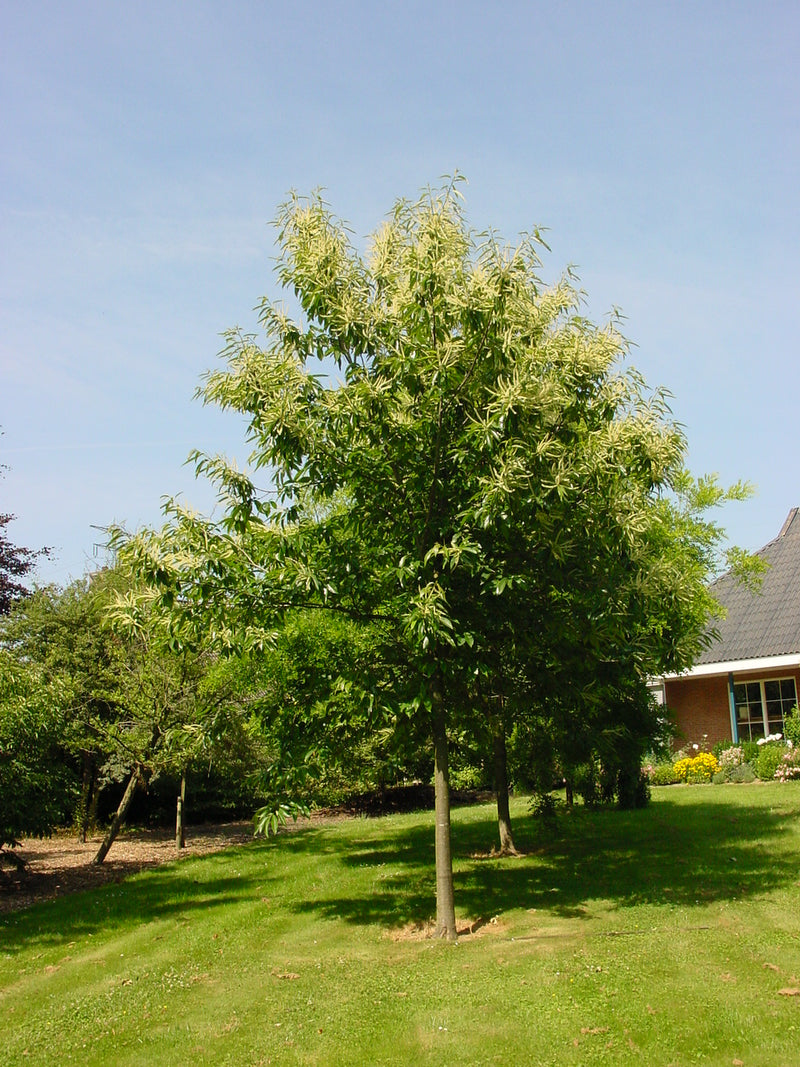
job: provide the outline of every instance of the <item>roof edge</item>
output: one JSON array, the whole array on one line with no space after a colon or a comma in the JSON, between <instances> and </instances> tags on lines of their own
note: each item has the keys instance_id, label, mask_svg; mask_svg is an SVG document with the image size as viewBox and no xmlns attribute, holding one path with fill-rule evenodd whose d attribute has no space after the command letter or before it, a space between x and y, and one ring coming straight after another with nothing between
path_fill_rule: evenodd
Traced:
<instances>
[{"instance_id":1,"label":"roof edge","mask_svg":"<svg viewBox=\"0 0 800 1067\"><path fill-rule=\"evenodd\" d=\"M800 508L794 506L790 511L781 529L777 539L782 538L786 533L797 515Z\"/></svg>"},{"instance_id":2,"label":"roof edge","mask_svg":"<svg viewBox=\"0 0 800 1067\"><path fill-rule=\"evenodd\" d=\"M772 670L787 667L800 667L800 652L794 652L789 654L756 658L700 664L679 673L667 674L662 676L662 681L672 681L690 678L706 677L763 670Z\"/></svg>"}]
</instances>

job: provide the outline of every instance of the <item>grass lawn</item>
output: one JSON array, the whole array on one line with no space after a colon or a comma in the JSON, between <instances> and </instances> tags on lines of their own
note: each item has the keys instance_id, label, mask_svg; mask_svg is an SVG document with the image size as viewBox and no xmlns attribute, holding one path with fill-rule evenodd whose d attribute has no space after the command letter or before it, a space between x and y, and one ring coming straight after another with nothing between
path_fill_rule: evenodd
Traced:
<instances>
[{"instance_id":1,"label":"grass lawn","mask_svg":"<svg viewBox=\"0 0 800 1067\"><path fill-rule=\"evenodd\" d=\"M800 1062L800 785L775 784L655 789L652 806L639 813L573 811L551 830L529 817L523 800L512 806L518 842L531 851L524 858L489 858L495 831L492 805L454 811L453 828L457 913L480 926L453 946L409 934L433 915L433 826L430 812L310 827L289 835L143 873L122 884L42 904L0 919L0 1057L4 1064L188 1064L192 1065L327 1064L677 1065L704 1064L786 1067Z\"/></svg>"}]
</instances>

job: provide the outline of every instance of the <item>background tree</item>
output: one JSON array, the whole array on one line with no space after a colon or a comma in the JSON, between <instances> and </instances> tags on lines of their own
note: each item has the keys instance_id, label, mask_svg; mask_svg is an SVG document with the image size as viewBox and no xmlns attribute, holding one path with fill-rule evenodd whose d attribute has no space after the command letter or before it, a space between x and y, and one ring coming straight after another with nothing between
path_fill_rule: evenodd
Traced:
<instances>
[{"instance_id":1,"label":"background tree","mask_svg":"<svg viewBox=\"0 0 800 1067\"><path fill-rule=\"evenodd\" d=\"M737 551L723 554L724 532L707 512L750 491L740 484L724 490L711 478L696 481L680 469L673 474L669 497L654 495L649 473L641 481L642 466L633 451L600 500L609 500L609 491L623 492L627 500L637 500L635 511L628 506L629 521L636 528L635 538L620 538L606 519L619 509L597 507L597 493L587 490L583 500L590 505L574 517L589 531L581 550L558 564L562 573L552 572L545 605L528 604L534 630L508 629L496 644L499 653L483 686L484 697L515 706L513 716L495 714L495 752L501 756L505 745L496 730L516 722L516 746L528 728L532 757L528 780L546 791L566 774L568 791L576 775L585 780L591 796L591 768L603 767L606 799L615 796L622 807L639 803L647 796L639 780L642 755L664 737L664 712L653 705L646 686L648 677L687 668L714 637L713 621L721 610L708 589L708 582L721 568L733 565L740 581L757 581L758 560ZM498 795L501 849L513 848L505 799ZM495 775L503 782L509 777L498 770Z\"/></svg>"},{"instance_id":2,"label":"background tree","mask_svg":"<svg viewBox=\"0 0 800 1067\"><path fill-rule=\"evenodd\" d=\"M155 608L153 594L131 582L121 568L104 594L106 618L122 649L113 696L118 712L102 733L107 751L105 774L127 782L123 797L93 862L102 864L123 823L138 787L146 787L153 776L170 771L181 779L175 840L181 845L187 770L199 759L211 761L239 749L247 736L231 672L215 670L218 658L211 648L200 643L178 645L170 629L169 618Z\"/></svg>"},{"instance_id":3,"label":"background tree","mask_svg":"<svg viewBox=\"0 0 800 1067\"><path fill-rule=\"evenodd\" d=\"M21 765L29 766L29 780L51 787L45 808L47 819L76 819L83 838L94 820L101 791L128 784L97 859L101 862L120 829L138 787L160 776L174 775L179 780L180 816L185 798L185 777L191 770L223 765L238 782L259 770L263 743L249 707L250 698L235 663L221 663L217 655L202 646L173 649L166 619L152 610L153 595L135 587L120 569L99 571L62 589L52 586L36 589L0 621L0 647L7 669L5 720L8 736L20 737L13 747L13 773L23 781ZM112 617L120 602L128 604L124 626ZM19 794L22 809L37 810L21 787ZM27 738L41 737L41 762ZM183 838L182 818L176 831L179 842ZM27 832L39 832L33 822ZM80 793L74 787L80 776Z\"/></svg>"},{"instance_id":4,"label":"background tree","mask_svg":"<svg viewBox=\"0 0 800 1067\"><path fill-rule=\"evenodd\" d=\"M301 798L307 803L334 803L360 792L381 791L395 782L429 778L431 769L425 737L413 732L414 720L397 710L395 698L401 687L402 665L394 661L395 645L377 625L363 625L334 612L300 610L288 613L270 648L251 657L250 700L271 753L269 793L276 805Z\"/></svg>"},{"instance_id":5,"label":"background tree","mask_svg":"<svg viewBox=\"0 0 800 1067\"><path fill-rule=\"evenodd\" d=\"M65 757L65 745L69 732L69 723L64 710L70 701L63 679L48 680L36 665L18 663L5 650L0 650L0 850L17 845L20 838L27 836L47 836L68 817L77 789L77 778Z\"/></svg>"},{"instance_id":6,"label":"background tree","mask_svg":"<svg viewBox=\"0 0 800 1067\"><path fill-rule=\"evenodd\" d=\"M125 557L157 588L173 615L176 634L207 626L223 648L262 643L288 610L329 610L391 631L404 672L396 703L428 731L434 760L438 934L456 937L449 827L448 728L470 713L468 678L491 679L500 648L544 628L543 666L575 654L581 639L594 653L625 630L602 605L622 557L626 567L648 557L652 508L682 483L685 442L661 394L648 394L638 374L621 366L628 348L613 321L599 328L580 315L581 296L568 275L546 288L538 278L540 242L535 234L508 249L493 234L477 238L463 220L457 184L451 183L413 203L399 201L363 260L321 198L292 199L280 210L278 278L298 300L302 316L294 322L280 305L264 300L260 316L268 344L234 331L227 337L227 369L206 376L204 399L247 416L253 466L271 473L277 494L263 494L249 477L222 459L195 455L197 470L217 481L226 516L216 526L172 504L162 534L144 533L127 546ZM676 595L702 615L699 589L689 580ZM624 586L634 600L639 571ZM574 593L587 581L591 594L582 601ZM322 374L308 370L312 360L321 360Z\"/></svg>"},{"instance_id":7,"label":"background tree","mask_svg":"<svg viewBox=\"0 0 800 1067\"><path fill-rule=\"evenodd\" d=\"M15 546L8 537L7 528L16 516L9 514L0 514L0 616L8 614L14 604L27 595L29 591L23 580L32 573L38 559L49 556L51 549L46 547L36 550ZM0 476L8 467L0 463Z\"/></svg>"},{"instance_id":8,"label":"background tree","mask_svg":"<svg viewBox=\"0 0 800 1067\"><path fill-rule=\"evenodd\" d=\"M35 664L48 683L60 685L61 700L60 711L69 725L69 744L65 742L63 759L76 760L80 768L81 792L75 816L83 841L96 816L104 766L111 750L105 736L119 713L119 686L124 656L123 644L107 624L107 591L112 578L109 572L100 572L72 583L63 589L54 585L39 588L20 602L0 626L0 644L20 663Z\"/></svg>"}]
</instances>

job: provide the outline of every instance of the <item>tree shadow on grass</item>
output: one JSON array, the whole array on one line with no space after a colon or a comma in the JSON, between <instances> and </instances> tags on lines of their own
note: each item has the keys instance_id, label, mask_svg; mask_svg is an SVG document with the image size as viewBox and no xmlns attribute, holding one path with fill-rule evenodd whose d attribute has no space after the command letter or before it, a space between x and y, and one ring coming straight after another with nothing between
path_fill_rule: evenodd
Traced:
<instances>
[{"instance_id":1,"label":"tree shadow on grass","mask_svg":"<svg viewBox=\"0 0 800 1067\"><path fill-rule=\"evenodd\" d=\"M186 920L194 913L254 899L258 884L266 881L262 870L244 874L232 872L241 849L235 848L222 853L180 861L180 866L168 865L145 870L121 882L111 882L96 888L45 901L20 911L10 912L0 917L0 939L5 952L12 953L33 942L41 945L58 944L100 933L112 926L122 930L165 919Z\"/></svg>"},{"instance_id":2,"label":"tree shadow on grass","mask_svg":"<svg viewBox=\"0 0 800 1067\"><path fill-rule=\"evenodd\" d=\"M556 917L582 917L591 901L601 900L619 908L640 904L684 906L763 894L798 882L797 840L785 843L799 812L756 803L732 805L709 788L698 803L665 797L642 812L575 810L558 818L552 827L530 816L516 817L515 833L526 854L519 857L489 857L485 851L497 833L493 806L454 811L452 832L456 902L459 913L473 920L516 909L532 909ZM238 904L251 906L265 894L275 895L277 906L298 914L388 929L428 922L435 911L433 813L298 829L260 845L249 845L152 871L134 879L3 916L0 929L4 952L17 951L24 943L59 944L113 927L119 929ZM305 877L292 879L295 859L305 874L312 867L321 873L312 888Z\"/></svg>"},{"instance_id":3,"label":"tree shadow on grass","mask_svg":"<svg viewBox=\"0 0 800 1067\"><path fill-rule=\"evenodd\" d=\"M735 806L706 793L702 803L684 804L664 799L643 811L590 810L577 808L548 825L529 816L516 819L516 837L527 849L521 857L491 857L484 851L497 831L491 807L484 817L454 815L452 836L455 865L454 879L457 911L473 919L516 909L532 909L560 917L584 917L589 903L602 899L618 909L639 904L688 906L764 894L798 881L798 847L782 847L782 840L797 820L797 812L777 811L761 806ZM376 873L370 894L349 897L332 893L313 900L296 900L294 910L358 924L375 924L388 928L428 921L435 909L433 827L421 823L394 831L389 821L384 836L352 841L340 859L344 867L372 867Z\"/></svg>"},{"instance_id":4,"label":"tree shadow on grass","mask_svg":"<svg viewBox=\"0 0 800 1067\"><path fill-rule=\"evenodd\" d=\"M346 842L327 839L324 829L312 826L277 836L267 841L254 841L210 854L184 858L156 866L118 861L109 862L104 872L110 879L105 884L34 903L29 907L0 914L0 944L7 953L19 951L26 944L60 944L115 928L119 930L171 918L183 921L193 913L235 904L251 905L267 894L281 896L286 889L280 876L266 869L262 858L279 851L307 853L320 857L330 854L340 855L347 847Z\"/></svg>"}]
</instances>

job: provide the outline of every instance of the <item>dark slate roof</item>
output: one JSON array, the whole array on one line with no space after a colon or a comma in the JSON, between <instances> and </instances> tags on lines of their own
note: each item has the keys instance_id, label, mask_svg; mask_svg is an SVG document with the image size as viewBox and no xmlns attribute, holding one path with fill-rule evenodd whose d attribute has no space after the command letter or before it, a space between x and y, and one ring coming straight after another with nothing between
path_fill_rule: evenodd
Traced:
<instances>
[{"instance_id":1,"label":"dark slate roof","mask_svg":"<svg viewBox=\"0 0 800 1067\"><path fill-rule=\"evenodd\" d=\"M724 575L710 586L714 595L727 610L727 617L717 622L720 639L700 655L696 663L705 664L782 655L800 652L800 508L794 508L790 512L779 535L756 554L769 564L759 591L752 591L740 584L730 575Z\"/></svg>"}]
</instances>

